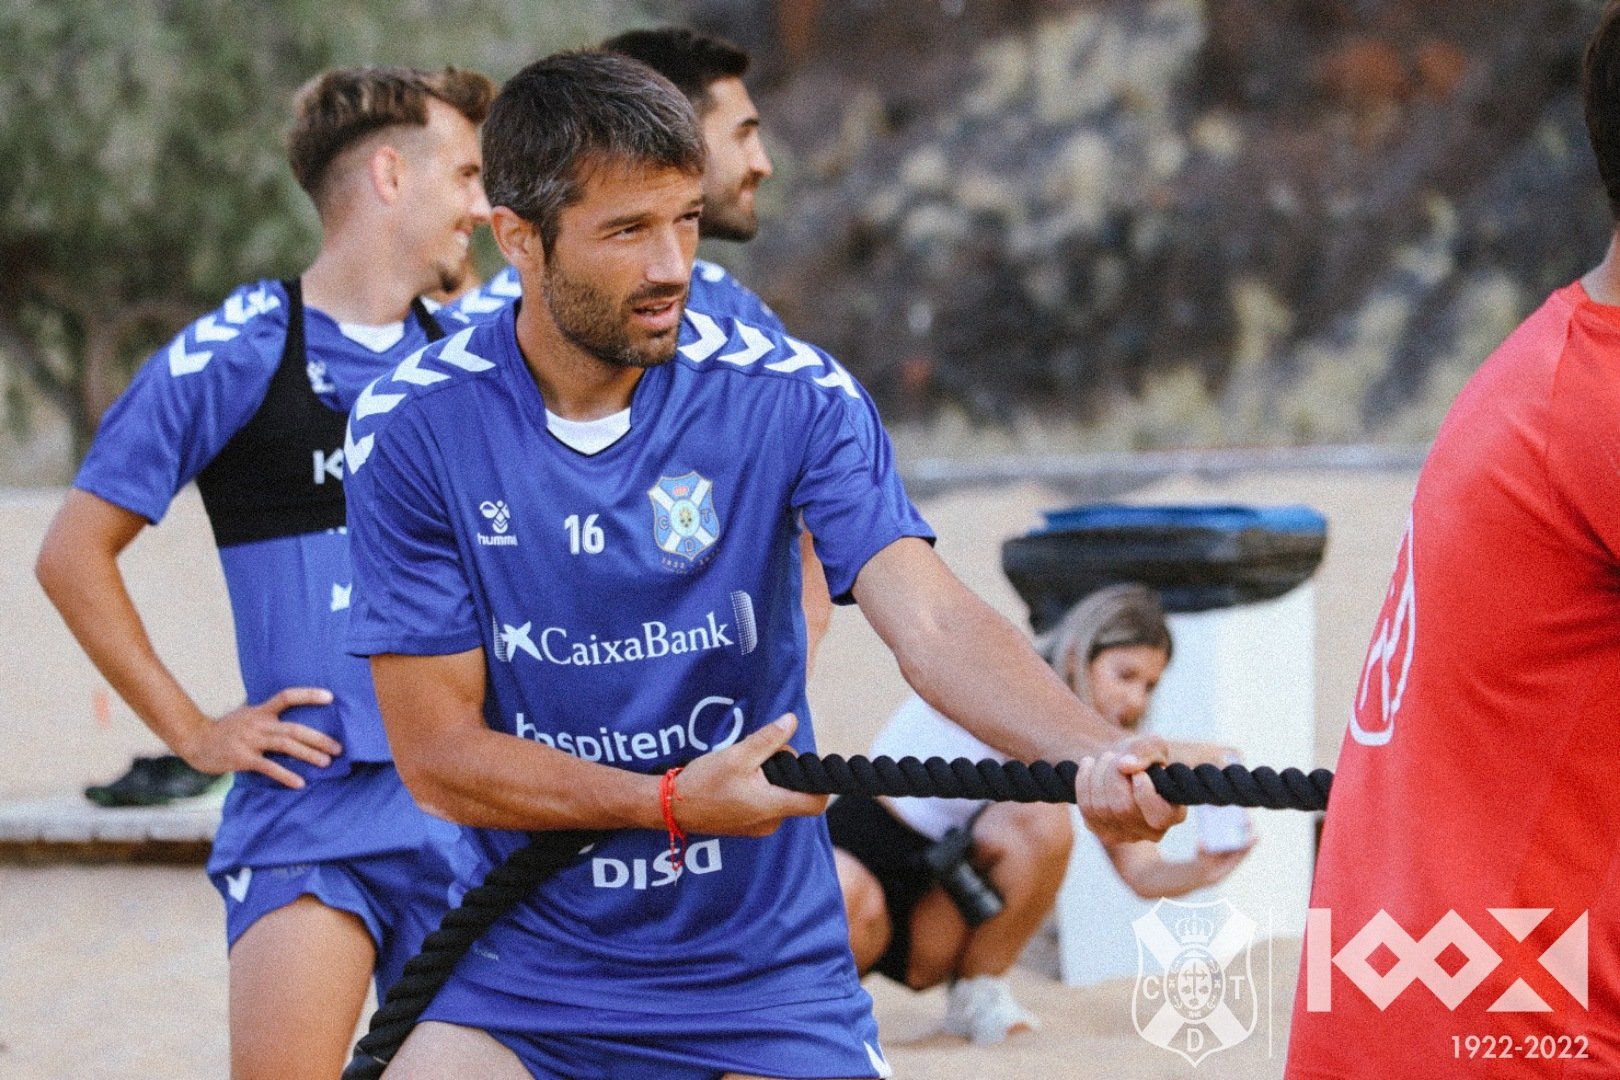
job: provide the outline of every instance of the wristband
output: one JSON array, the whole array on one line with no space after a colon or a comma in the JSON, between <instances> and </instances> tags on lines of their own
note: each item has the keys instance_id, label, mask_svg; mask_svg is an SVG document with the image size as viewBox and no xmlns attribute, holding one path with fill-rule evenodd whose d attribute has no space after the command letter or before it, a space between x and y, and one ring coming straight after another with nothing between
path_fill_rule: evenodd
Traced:
<instances>
[{"instance_id":1,"label":"wristband","mask_svg":"<svg viewBox=\"0 0 1620 1080\"><path fill-rule=\"evenodd\" d=\"M674 803L682 798L676 791L676 778L683 771L681 767L675 767L668 770L662 777L660 783L660 801L663 819L669 835L671 864L674 872L679 873L683 870L687 834L676 821L674 811Z\"/></svg>"}]
</instances>

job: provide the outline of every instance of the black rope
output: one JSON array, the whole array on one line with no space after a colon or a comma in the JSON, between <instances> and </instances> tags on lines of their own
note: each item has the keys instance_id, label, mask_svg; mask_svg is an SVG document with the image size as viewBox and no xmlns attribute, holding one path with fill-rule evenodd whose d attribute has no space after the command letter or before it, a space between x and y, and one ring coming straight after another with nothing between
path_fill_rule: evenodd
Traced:
<instances>
[{"instance_id":1,"label":"black rope","mask_svg":"<svg viewBox=\"0 0 1620 1080\"><path fill-rule=\"evenodd\" d=\"M572 831L533 834L529 843L492 871L482 884L466 893L460 905L446 914L438 928L425 939L421 952L406 964L402 973L372 1017L367 1033L357 1044L353 1058L342 1074L342 1080L377 1080L460 960L483 933L547 878L571 862L592 839L591 833Z\"/></svg>"},{"instance_id":2,"label":"black rope","mask_svg":"<svg viewBox=\"0 0 1620 1080\"><path fill-rule=\"evenodd\" d=\"M377 1080L458 963L488 928L550 876L571 862L593 838L587 831L537 833L465 897L425 941L421 953L408 962L372 1020L341 1080ZM914 796L1024 802L1075 802L1076 762L1009 762L904 758L797 755L783 750L766 761L762 770L773 785L805 793ZM1193 767L1177 763L1146 770L1157 791L1168 802L1181 805L1213 804L1278 809L1325 810L1332 779L1332 771L1320 769L1307 774L1298 770L1205 765Z\"/></svg>"},{"instance_id":3,"label":"black rope","mask_svg":"<svg viewBox=\"0 0 1620 1080\"><path fill-rule=\"evenodd\" d=\"M804 793L909 796L1027 802L1075 802L1075 780L1079 767L1075 762L1010 762L905 758L798 755L782 750L764 763L763 770L772 784ZM1180 805L1236 805L1245 807L1315 811L1326 809L1333 773L1322 768L1309 773L1291 767L1280 773L1268 767L1249 768L1236 764L1220 767L1208 763L1194 767L1176 763L1150 766L1147 773L1157 792L1168 802Z\"/></svg>"}]
</instances>

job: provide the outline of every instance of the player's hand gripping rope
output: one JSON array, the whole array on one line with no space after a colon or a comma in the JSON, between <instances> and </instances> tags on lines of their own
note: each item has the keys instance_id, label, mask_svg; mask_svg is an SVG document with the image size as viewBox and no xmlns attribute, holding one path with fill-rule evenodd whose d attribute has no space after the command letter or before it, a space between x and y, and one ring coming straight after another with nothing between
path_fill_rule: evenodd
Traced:
<instances>
[{"instance_id":1,"label":"player's hand gripping rope","mask_svg":"<svg viewBox=\"0 0 1620 1080\"><path fill-rule=\"evenodd\" d=\"M423 951L409 962L375 1014L342 1080L377 1080L425 1010L471 945L496 921L549 876L570 863L591 840L590 832L538 833L467 895L424 942ZM766 761L762 769L772 784L802 793L938 797L1021 802L1075 803L1076 763L927 760L803 755L782 751ZM1171 763L1146 770L1159 796L1178 805L1214 804L1277 809L1324 810L1333 780L1330 770L1271 769Z\"/></svg>"}]
</instances>

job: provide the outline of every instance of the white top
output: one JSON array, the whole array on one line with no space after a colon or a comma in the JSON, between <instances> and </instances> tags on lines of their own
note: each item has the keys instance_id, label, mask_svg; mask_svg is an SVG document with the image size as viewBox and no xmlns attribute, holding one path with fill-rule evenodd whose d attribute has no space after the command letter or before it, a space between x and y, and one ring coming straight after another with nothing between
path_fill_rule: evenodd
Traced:
<instances>
[{"instance_id":1,"label":"white top","mask_svg":"<svg viewBox=\"0 0 1620 1080\"><path fill-rule=\"evenodd\" d=\"M617 413L589 421L577 421L565 418L547 410L547 428L552 435L569 447L588 456L598 453L615 443L630 430L630 411L628 407Z\"/></svg>"},{"instance_id":2,"label":"white top","mask_svg":"<svg viewBox=\"0 0 1620 1080\"><path fill-rule=\"evenodd\" d=\"M394 347L404 337L405 331L404 321L378 325L343 322L337 323L340 332L346 337L375 353L385 352Z\"/></svg>"},{"instance_id":3,"label":"white top","mask_svg":"<svg viewBox=\"0 0 1620 1080\"><path fill-rule=\"evenodd\" d=\"M987 745L930 706L918 696L912 695L893 714L873 742L869 756L931 758L1007 761L1008 757ZM980 800L900 797L882 800L902 821L921 834L934 840L942 838L950 829L963 825L988 802Z\"/></svg>"}]
</instances>

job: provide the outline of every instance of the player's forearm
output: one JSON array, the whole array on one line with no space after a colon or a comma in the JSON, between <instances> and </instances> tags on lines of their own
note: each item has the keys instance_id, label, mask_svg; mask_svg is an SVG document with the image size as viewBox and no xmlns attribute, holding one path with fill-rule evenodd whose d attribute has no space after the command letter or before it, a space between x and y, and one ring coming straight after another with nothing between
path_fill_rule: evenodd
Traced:
<instances>
[{"instance_id":1,"label":"player's forearm","mask_svg":"<svg viewBox=\"0 0 1620 1080\"><path fill-rule=\"evenodd\" d=\"M405 783L421 807L443 818L468 826L530 831L568 829L663 828L658 778L590 762L533 742L485 728L479 720L478 727L431 741L395 740L396 764Z\"/></svg>"},{"instance_id":2,"label":"player's forearm","mask_svg":"<svg viewBox=\"0 0 1620 1080\"><path fill-rule=\"evenodd\" d=\"M1209 884L1203 866L1195 861L1177 862L1158 859L1144 870L1131 886L1138 896L1144 899L1173 898L1185 895Z\"/></svg>"},{"instance_id":3,"label":"player's forearm","mask_svg":"<svg viewBox=\"0 0 1620 1080\"><path fill-rule=\"evenodd\" d=\"M1141 899L1150 899L1178 897L1208 884L1202 866L1196 862L1172 862L1164 859L1154 844L1142 842L1106 845L1106 851L1122 881Z\"/></svg>"},{"instance_id":4,"label":"player's forearm","mask_svg":"<svg viewBox=\"0 0 1620 1080\"><path fill-rule=\"evenodd\" d=\"M918 620L896 644L896 655L906 679L927 702L991 746L1020 760L1058 760L1096 753L1117 741L1121 734L1076 697L1034 651L1021 633L1007 620L962 587L962 598L939 616Z\"/></svg>"},{"instance_id":5,"label":"player's forearm","mask_svg":"<svg viewBox=\"0 0 1620 1080\"><path fill-rule=\"evenodd\" d=\"M126 588L113 553L77 546L68 538L52 536L42 548L34 570L40 584L89 659L118 694L159 738L183 757L210 720L159 659Z\"/></svg>"}]
</instances>

